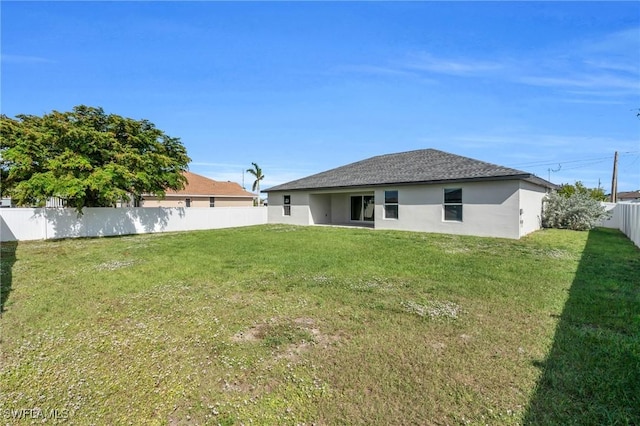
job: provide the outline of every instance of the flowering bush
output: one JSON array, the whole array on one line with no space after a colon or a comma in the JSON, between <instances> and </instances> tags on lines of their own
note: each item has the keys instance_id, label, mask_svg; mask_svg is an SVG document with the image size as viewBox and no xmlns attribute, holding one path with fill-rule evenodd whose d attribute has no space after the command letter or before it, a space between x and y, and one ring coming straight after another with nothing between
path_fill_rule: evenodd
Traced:
<instances>
[{"instance_id":1,"label":"flowering bush","mask_svg":"<svg viewBox=\"0 0 640 426\"><path fill-rule=\"evenodd\" d=\"M588 230L593 228L609 215L601 203L585 193L576 192L568 196L564 196L558 193L554 193L547 195L545 199L542 220L542 226L546 228L555 228L577 230Z\"/></svg>"}]
</instances>

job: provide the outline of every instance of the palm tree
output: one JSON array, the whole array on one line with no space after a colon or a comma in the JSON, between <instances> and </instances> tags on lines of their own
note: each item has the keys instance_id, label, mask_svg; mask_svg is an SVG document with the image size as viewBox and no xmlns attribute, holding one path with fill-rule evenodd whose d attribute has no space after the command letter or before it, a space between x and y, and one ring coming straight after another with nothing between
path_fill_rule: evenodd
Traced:
<instances>
[{"instance_id":1,"label":"palm tree","mask_svg":"<svg viewBox=\"0 0 640 426\"><path fill-rule=\"evenodd\" d=\"M257 191L257 205L260 206L260 181L264 179L264 176L260 167L254 162L252 162L253 168L247 169L248 173L254 176L255 180L252 187L252 191Z\"/></svg>"}]
</instances>

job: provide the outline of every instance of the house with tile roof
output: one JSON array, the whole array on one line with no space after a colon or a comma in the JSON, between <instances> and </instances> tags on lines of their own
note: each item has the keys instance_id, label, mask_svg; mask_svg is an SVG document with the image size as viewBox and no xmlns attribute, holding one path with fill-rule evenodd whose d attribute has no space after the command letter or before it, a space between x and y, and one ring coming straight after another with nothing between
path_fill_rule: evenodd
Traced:
<instances>
[{"instance_id":1,"label":"house with tile roof","mask_svg":"<svg viewBox=\"0 0 640 426\"><path fill-rule=\"evenodd\" d=\"M204 207L208 208L215 207L249 207L253 206L256 195L243 189L238 183L227 181L229 182L216 181L191 172L183 172L187 180L184 189L178 191L168 190L164 199L149 195L144 195L140 205L142 207Z\"/></svg>"},{"instance_id":2,"label":"house with tile roof","mask_svg":"<svg viewBox=\"0 0 640 426\"><path fill-rule=\"evenodd\" d=\"M540 228L543 198L555 185L530 173L432 149L425 149L377 156L269 188L263 192L268 192L268 222L304 225L354 225L374 228L512 238L517 239Z\"/></svg>"}]
</instances>

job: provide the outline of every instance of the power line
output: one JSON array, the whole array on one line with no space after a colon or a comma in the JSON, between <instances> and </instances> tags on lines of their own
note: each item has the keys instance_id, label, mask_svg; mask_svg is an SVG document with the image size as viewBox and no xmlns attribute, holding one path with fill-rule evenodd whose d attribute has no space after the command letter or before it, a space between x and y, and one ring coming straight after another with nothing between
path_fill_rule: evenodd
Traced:
<instances>
[{"instance_id":1,"label":"power line","mask_svg":"<svg viewBox=\"0 0 640 426\"><path fill-rule=\"evenodd\" d=\"M560 164L565 164L579 162L599 160L603 161L608 159L612 159L614 155L609 155L611 156L574 160L561 161L553 160L547 160L525 163L520 163L516 165L510 166L513 167L542 166L546 166Z\"/></svg>"},{"instance_id":2,"label":"power line","mask_svg":"<svg viewBox=\"0 0 640 426\"><path fill-rule=\"evenodd\" d=\"M610 155L605 157L600 157L581 159L561 161L553 160L544 160L526 163L521 163L514 165L509 166L516 168L522 167L538 167L545 166L560 165L572 163L585 162L590 162L589 164L596 164L591 162L601 162L613 159L614 155ZM619 152L619 156L622 155L627 155L631 154L640 153L640 149L639 151L635 151ZM572 167L574 168L578 168L583 166Z\"/></svg>"},{"instance_id":3,"label":"power line","mask_svg":"<svg viewBox=\"0 0 640 426\"><path fill-rule=\"evenodd\" d=\"M624 165L625 167L629 167L633 165L640 159L640 155L636 155L634 159L629 163Z\"/></svg>"},{"instance_id":4,"label":"power line","mask_svg":"<svg viewBox=\"0 0 640 426\"><path fill-rule=\"evenodd\" d=\"M579 165L571 167L567 167L563 170L571 170L589 166L602 163L614 158L613 156L607 158Z\"/></svg>"}]
</instances>

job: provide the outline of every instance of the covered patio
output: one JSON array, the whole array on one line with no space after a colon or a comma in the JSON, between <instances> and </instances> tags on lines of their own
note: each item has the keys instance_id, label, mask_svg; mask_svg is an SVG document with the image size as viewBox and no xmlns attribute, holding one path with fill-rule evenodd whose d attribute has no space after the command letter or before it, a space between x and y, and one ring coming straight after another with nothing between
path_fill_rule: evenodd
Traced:
<instances>
[{"instance_id":1,"label":"covered patio","mask_svg":"<svg viewBox=\"0 0 640 426\"><path fill-rule=\"evenodd\" d=\"M309 194L309 205L312 224L321 225L355 226L375 228L375 198L374 191L366 191L334 193L313 193Z\"/></svg>"}]
</instances>

